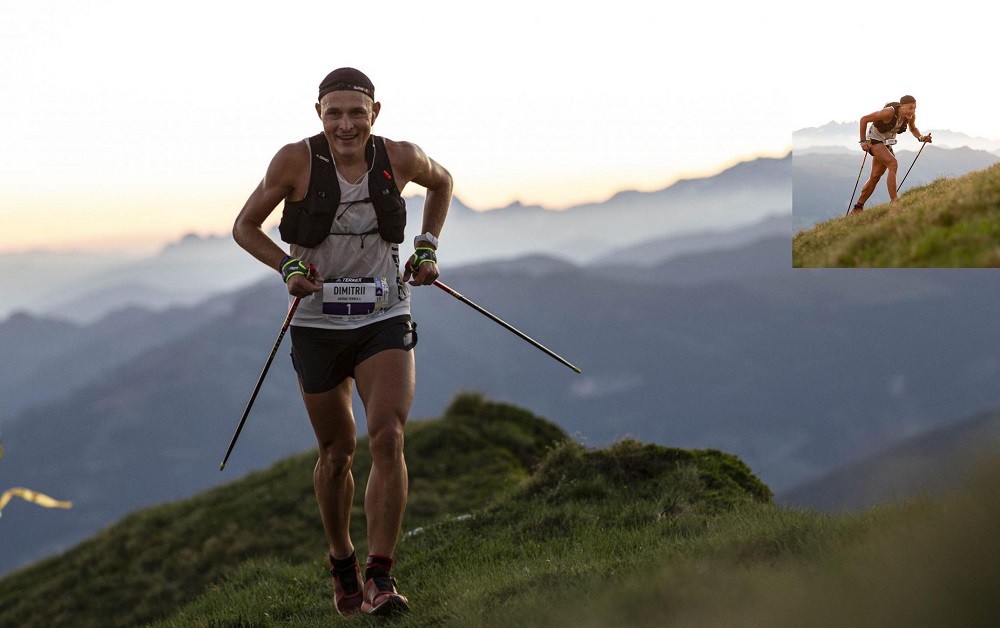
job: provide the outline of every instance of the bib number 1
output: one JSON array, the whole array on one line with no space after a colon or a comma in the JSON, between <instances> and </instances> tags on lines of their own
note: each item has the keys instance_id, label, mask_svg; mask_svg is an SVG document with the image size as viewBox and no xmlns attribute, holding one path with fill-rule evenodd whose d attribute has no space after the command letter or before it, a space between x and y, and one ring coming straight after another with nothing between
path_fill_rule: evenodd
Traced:
<instances>
[{"instance_id":1,"label":"bib number 1","mask_svg":"<svg viewBox=\"0 0 1000 628\"><path fill-rule=\"evenodd\" d=\"M323 288L323 314L337 316L366 316L382 311L388 304L388 287L384 277L340 278L326 281Z\"/></svg>"}]
</instances>

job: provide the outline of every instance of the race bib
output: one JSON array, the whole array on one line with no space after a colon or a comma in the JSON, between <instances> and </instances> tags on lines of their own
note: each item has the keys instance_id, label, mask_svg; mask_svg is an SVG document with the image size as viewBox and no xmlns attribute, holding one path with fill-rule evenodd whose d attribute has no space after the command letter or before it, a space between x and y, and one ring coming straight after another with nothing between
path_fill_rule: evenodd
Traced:
<instances>
[{"instance_id":1,"label":"race bib","mask_svg":"<svg viewBox=\"0 0 1000 628\"><path fill-rule=\"evenodd\" d=\"M323 314L339 316L366 316L382 311L388 304L388 291L385 277L368 278L338 278L324 282L323 293Z\"/></svg>"},{"instance_id":2,"label":"race bib","mask_svg":"<svg viewBox=\"0 0 1000 628\"><path fill-rule=\"evenodd\" d=\"M894 139L888 139L884 142L887 146L891 146L896 144L898 140Z\"/></svg>"}]
</instances>

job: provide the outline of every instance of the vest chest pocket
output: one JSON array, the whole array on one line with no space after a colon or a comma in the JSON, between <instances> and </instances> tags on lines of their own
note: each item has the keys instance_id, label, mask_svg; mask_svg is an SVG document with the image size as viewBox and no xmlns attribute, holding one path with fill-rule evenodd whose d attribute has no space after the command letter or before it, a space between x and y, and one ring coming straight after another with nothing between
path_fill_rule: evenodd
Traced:
<instances>
[{"instance_id":1,"label":"vest chest pocket","mask_svg":"<svg viewBox=\"0 0 1000 628\"><path fill-rule=\"evenodd\" d=\"M330 233L337 207L322 202L326 198L321 197L295 202L286 201L279 224L279 231L281 238L284 242L297 244L309 248L313 248L322 242Z\"/></svg>"},{"instance_id":2,"label":"vest chest pocket","mask_svg":"<svg viewBox=\"0 0 1000 628\"><path fill-rule=\"evenodd\" d=\"M405 200L397 195L393 195L386 190L383 193L373 198L373 204L375 209L380 237L387 242L399 244L403 242L406 222L406 215Z\"/></svg>"}]
</instances>

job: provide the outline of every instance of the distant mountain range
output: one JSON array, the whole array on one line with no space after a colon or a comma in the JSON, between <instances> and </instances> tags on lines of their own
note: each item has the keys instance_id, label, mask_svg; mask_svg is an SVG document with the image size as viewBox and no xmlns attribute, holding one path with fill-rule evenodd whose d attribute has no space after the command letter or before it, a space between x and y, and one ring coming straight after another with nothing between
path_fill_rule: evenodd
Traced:
<instances>
[{"instance_id":1,"label":"distant mountain range","mask_svg":"<svg viewBox=\"0 0 1000 628\"><path fill-rule=\"evenodd\" d=\"M856 147L853 152L795 152L792 166L793 228L797 232L832 218L844 216L850 202L852 191L857 183L856 200L871 171L871 158L864 159L864 167L861 168L864 155ZM943 177L953 177L986 168L1000 161L1000 155L970 148L941 149L936 142L925 147L918 161L914 163L917 151L896 149L896 155L900 165L897 184L901 182L900 194ZM884 175L865 206L872 207L889 201ZM907 170L911 170L904 183L903 178Z\"/></svg>"},{"instance_id":2,"label":"distant mountain range","mask_svg":"<svg viewBox=\"0 0 1000 628\"><path fill-rule=\"evenodd\" d=\"M606 201L556 211L519 205L483 212L473 211L455 198L442 237L440 256L444 270L481 261L515 258L539 253L580 263L589 262L614 251L658 237L669 239L655 256L654 262L675 255L733 245L727 239L747 225L791 211L791 155L781 159L762 158L740 163L712 177L683 180L656 192L623 192ZM191 235L170 245L153 257L120 259L112 255L34 252L28 254L0 255L0 320L19 310L88 324L119 308L130 306L161 310L175 305L192 305L215 293L242 288L272 273L237 246L229 235L201 237ZM19 272L27 259L59 269L60 282L58 291ZM412 238L420 231L423 197L410 197L404 253L410 250Z\"/></svg>"},{"instance_id":3,"label":"distant mountain range","mask_svg":"<svg viewBox=\"0 0 1000 628\"><path fill-rule=\"evenodd\" d=\"M966 483L968 474L980 463L1000 452L1000 409L982 413L955 424L931 430L908 439L874 455L866 457L780 495L777 501L791 506L806 507L829 511L858 510L881 504L900 501L923 495L941 496L960 488Z\"/></svg>"},{"instance_id":4,"label":"distant mountain range","mask_svg":"<svg viewBox=\"0 0 1000 628\"><path fill-rule=\"evenodd\" d=\"M793 153L799 155L814 152L828 152L832 148L848 149L852 152L858 152L860 116L870 112L864 112L859 115L858 121L844 122L831 121L821 126L800 129L793 132ZM930 129L921 123L921 132L933 134L933 145L943 148L958 148L963 147L995 153L1000 157L1000 139L977 137L955 131ZM907 133L900 136L900 145L905 146L917 140ZM872 110L878 109L877 104Z\"/></svg>"},{"instance_id":5,"label":"distant mountain range","mask_svg":"<svg viewBox=\"0 0 1000 628\"><path fill-rule=\"evenodd\" d=\"M588 445L605 445L626 435L671 446L719 449L737 454L778 493L927 430L954 424L982 408L1000 406L1000 286L991 274L962 271L792 271L788 235L765 237L737 247L673 257L652 266L587 264L540 256L453 269L447 283L583 368L579 376L438 289L415 289L414 308L419 333L417 390L412 419L438 415L458 390L479 390L492 398L533 408ZM192 494L314 445L289 364L287 345L280 350L225 473L217 468L287 306L281 283L270 279L212 299L212 309L175 308L159 313L131 310L111 315L97 324L58 327L52 320L24 315L0 323L4 374L24 369L44 379L45 363L75 375L71 385L52 377L13 413L0 406L0 427L8 454L0 462L3 485L23 485L75 503L73 510L56 512L26 507L3 517L0 572L67 546L136 508ZM96 344L121 342L116 355L98 361ZM31 348L59 344L42 360ZM46 326L60 334L45 340ZM141 338L142 328L161 341Z\"/></svg>"}]
</instances>

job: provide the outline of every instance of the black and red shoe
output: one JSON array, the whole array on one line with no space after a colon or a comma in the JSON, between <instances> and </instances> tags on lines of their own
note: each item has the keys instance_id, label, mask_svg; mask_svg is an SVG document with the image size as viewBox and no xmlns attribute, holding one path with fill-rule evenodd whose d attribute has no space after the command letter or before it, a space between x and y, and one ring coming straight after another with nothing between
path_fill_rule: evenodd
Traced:
<instances>
[{"instance_id":1,"label":"black and red shoe","mask_svg":"<svg viewBox=\"0 0 1000 628\"><path fill-rule=\"evenodd\" d=\"M409 603L406 597L397 592L395 579L390 576L388 571L381 569L368 569L367 578L364 587L364 600L361 606L363 612L376 616L387 616L403 614L409 610Z\"/></svg>"},{"instance_id":2,"label":"black and red shoe","mask_svg":"<svg viewBox=\"0 0 1000 628\"><path fill-rule=\"evenodd\" d=\"M335 567L331 558L329 562L329 572L332 577L335 603L338 613L345 617L355 614L362 606L364 599L361 584L360 570L356 559L350 567L340 568Z\"/></svg>"}]
</instances>

